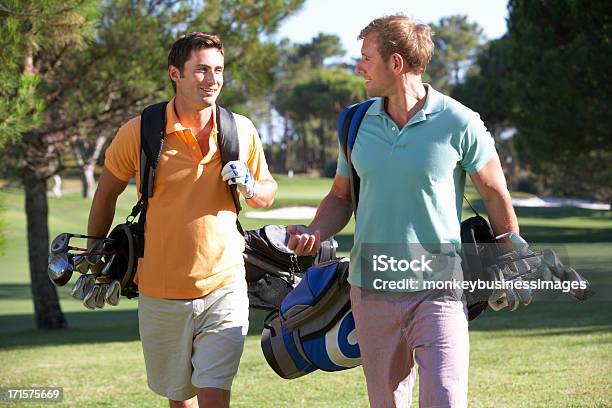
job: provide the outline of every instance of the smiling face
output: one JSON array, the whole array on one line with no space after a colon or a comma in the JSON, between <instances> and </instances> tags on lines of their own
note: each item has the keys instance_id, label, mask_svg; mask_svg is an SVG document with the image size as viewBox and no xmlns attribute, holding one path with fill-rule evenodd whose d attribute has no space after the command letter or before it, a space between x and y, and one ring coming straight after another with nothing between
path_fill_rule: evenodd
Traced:
<instances>
[{"instance_id":1,"label":"smiling face","mask_svg":"<svg viewBox=\"0 0 612 408\"><path fill-rule=\"evenodd\" d=\"M385 61L378 50L378 39L376 33L370 33L364 38L361 50L362 57L356 68L356 72L364 77L365 81L365 86L368 97L384 97L390 95L395 83L395 76L392 70L390 61Z\"/></svg>"},{"instance_id":2,"label":"smiling face","mask_svg":"<svg viewBox=\"0 0 612 408\"><path fill-rule=\"evenodd\" d=\"M185 62L182 72L176 67L171 65L168 72L176 87L176 98L180 99L197 110L201 110L214 105L217 98L223 85L224 55L216 48L202 48L191 51L189 58Z\"/></svg>"}]
</instances>

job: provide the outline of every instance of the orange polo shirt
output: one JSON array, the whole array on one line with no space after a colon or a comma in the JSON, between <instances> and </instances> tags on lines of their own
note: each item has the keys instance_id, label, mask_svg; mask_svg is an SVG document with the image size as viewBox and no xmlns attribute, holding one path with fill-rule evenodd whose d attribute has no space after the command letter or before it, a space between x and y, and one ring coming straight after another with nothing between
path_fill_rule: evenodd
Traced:
<instances>
[{"instance_id":1,"label":"orange polo shirt","mask_svg":"<svg viewBox=\"0 0 612 408\"><path fill-rule=\"evenodd\" d=\"M244 278L244 265L242 255L244 248L244 239L236 227L236 211L227 183L221 179L221 159L216 138L216 121L209 138L209 152L203 157L199 144L190 130L181 125L175 111L173 98L167 106L165 140L156 173L153 196L149 199L145 229L145 247L144 258L139 259L138 272L135 280L141 293L147 296L169 299L191 299L203 296L239 277ZM118 179L128 181L135 175L139 189L140 121L139 115L122 126L106 152L105 167ZM240 159L245 161L256 180L270 176L260 139L252 122L244 116L234 114L240 143Z\"/></svg>"}]
</instances>

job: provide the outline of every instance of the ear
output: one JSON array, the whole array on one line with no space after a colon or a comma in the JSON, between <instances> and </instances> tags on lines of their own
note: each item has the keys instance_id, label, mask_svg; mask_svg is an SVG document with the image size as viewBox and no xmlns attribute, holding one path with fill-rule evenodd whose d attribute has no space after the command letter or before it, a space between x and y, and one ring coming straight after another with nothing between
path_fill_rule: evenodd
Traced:
<instances>
[{"instance_id":1,"label":"ear","mask_svg":"<svg viewBox=\"0 0 612 408\"><path fill-rule=\"evenodd\" d=\"M177 82L180 76L180 72L178 68L172 65L171 64L168 68L168 73L172 81Z\"/></svg>"},{"instance_id":2,"label":"ear","mask_svg":"<svg viewBox=\"0 0 612 408\"><path fill-rule=\"evenodd\" d=\"M390 64L392 71L398 75L403 73L406 67L406 64L404 59L399 53L395 53L391 55L390 60Z\"/></svg>"}]
</instances>

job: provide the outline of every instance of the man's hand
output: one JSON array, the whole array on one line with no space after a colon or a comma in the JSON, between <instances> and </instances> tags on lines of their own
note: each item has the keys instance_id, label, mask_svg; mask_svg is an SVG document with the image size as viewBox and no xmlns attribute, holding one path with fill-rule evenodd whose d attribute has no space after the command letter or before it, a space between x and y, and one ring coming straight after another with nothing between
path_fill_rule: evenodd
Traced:
<instances>
[{"instance_id":1,"label":"man's hand","mask_svg":"<svg viewBox=\"0 0 612 408\"><path fill-rule=\"evenodd\" d=\"M291 225L287 226L286 230L290 237L287 245L289 249L294 251L297 256L314 256L319 250L321 245L320 238L320 234L319 230L313 231L307 227L300 225Z\"/></svg>"},{"instance_id":2,"label":"man's hand","mask_svg":"<svg viewBox=\"0 0 612 408\"><path fill-rule=\"evenodd\" d=\"M222 179L230 185L236 185L241 194L247 199L253 198L255 194L256 183L246 164L244 162L236 160L228 162L223 168L221 172Z\"/></svg>"}]
</instances>

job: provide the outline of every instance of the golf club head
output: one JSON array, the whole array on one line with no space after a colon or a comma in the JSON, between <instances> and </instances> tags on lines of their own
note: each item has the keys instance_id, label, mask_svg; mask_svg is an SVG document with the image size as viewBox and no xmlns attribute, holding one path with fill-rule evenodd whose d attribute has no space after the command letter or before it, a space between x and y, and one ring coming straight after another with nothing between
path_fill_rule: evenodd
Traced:
<instances>
[{"instance_id":1,"label":"golf club head","mask_svg":"<svg viewBox=\"0 0 612 408\"><path fill-rule=\"evenodd\" d=\"M121 285L118 280L114 280L109 284L107 289L105 292L105 302L112 306L118 306L121 294Z\"/></svg>"},{"instance_id":2,"label":"golf club head","mask_svg":"<svg viewBox=\"0 0 612 408\"><path fill-rule=\"evenodd\" d=\"M541 268L542 274L542 279L546 281L551 281L553 280L553 276L552 272L548 266L544 263Z\"/></svg>"},{"instance_id":3,"label":"golf club head","mask_svg":"<svg viewBox=\"0 0 612 408\"><path fill-rule=\"evenodd\" d=\"M101 252L103 249L104 240L103 239L99 239L95 241L89 249L89 253ZM96 265L97 264L101 261L102 255L101 255L95 254L97 255L87 255L86 257L86 261L92 266Z\"/></svg>"},{"instance_id":4,"label":"golf club head","mask_svg":"<svg viewBox=\"0 0 612 408\"><path fill-rule=\"evenodd\" d=\"M57 254L68 251L68 244L70 237L71 236L67 233L62 233L52 240L51 247L50 249L52 254Z\"/></svg>"},{"instance_id":5,"label":"golf club head","mask_svg":"<svg viewBox=\"0 0 612 408\"><path fill-rule=\"evenodd\" d=\"M101 284L98 292L96 296L96 308L101 309L104 307L105 303L105 294L107 290L109 285L107 284Z\"/></svg>"},{"instance_id":6,"label":"golf club head","mask_svg":"<svg viewBox=\"0 0 612 408\"><path fill-rule=\"evenodd\" d=\"M519 307L520 303L519 298L514 289L509 289L505 291L506 299L506 301L510 310L510 311L514 311Z\"/></svg>"},{"instance_id":7,"label":"golf club head","mask_svg":"<svg viewBox=\"0 0 612 408\"><path fill-rule=\"evenodd\" d=\"M106 260L106 261L102 269L101 270L100 274L105 276L108 275L113 262L115 260L116 256L116 254L114 254L109 258L111 259Z\"/></svg>"},{"instance_id":8,"label":"golf club head","mask_svg":"<svg viewBox=\"0 0 612 408\"><path fill-rule=\"evenodd\" d=\"M48 260L48 275L54 284L58 286L64 286L70 279L72 275L73 271L73 267L70 261L67 253L63 252L62 253L50 254Z\"/></svg>"},{"instance_id":9,"label":"golf club head","mask_svg":"<svg viewBox=\"0 0 612 408\"><path fill-rule=\"evenodd\" d=\"M566 267L565 273L569 281L574 282L579 282L585 289L579 288L570 288L569 293L578 300L582 301L591 297L596 293L590 288L590 283L571 267Z\"/></svg>"},{"instance_id":10,"label":"golf club head","mask_svg":"<svg viewBox=\"0 0 612 408\"><path fill-rule=\"evenodd\" d=\"M85 275L81 275L76 282L73 287L71 293L72 297L78 300L83 300L85 296L91 288L95 283L95 276L91 274L87 274Z\"/></svg>"},{"instance_id":11,"label":"golf club head","mask_svg":"<svg viewBox=\"0 0 612 408\"><path fill-rule=\"evenodd\" d=\"M495 311L499 311L508 306L508 302L506 296L506 290L498 289L493 291L493 292L489 298L488 301L489 306Z\"/></svg>"},{"instance_id":12,"label":"golf club head","mask_svg":"<svg viewBox=\"0 0 612 408\"><path fill-rule=\"evenodd\" d=\"M74 270L84 275L88 273L90 265L87 261L85 256L78 254L73 256L73 260Z\"/></svg>"},{"instance_id":13,"label":"golf club head","mask_svg":"<svg viewBox=\"0 0 612 408\"><path fill-rule=\"evenodd\" d=\"M525 306L528 306L531 302L533 298L532 290L529 288L524 288L526 289L520 288L522 289L514 289L514 291L520 303L521 303Z\"/></svg>"},{"instance_id":14,"label":"golf club head","mask_svg":"<svg viewBox=\"0 0 612 408\"><path fill-rule=\"evenodd\" d=\"M83 303L85 307L91 310L94 310L97 306L97 297L100 290L100 286L97 284L93 284L91 288L89 290L85 295L83 299Z\"/></svg>"},{"instance_id":15,"label":"golf club head","mask_svg":"<svg viewBox=\"0 0 612 408\"><path fill-rule=\"evenodd\" d=\"M566 281L565 272L565 267L560 259L554 250L550 249L545 249L542 256L543 260L546 265L550 270L552 274L562 281Z\"/></svg>"}]
</instances>

